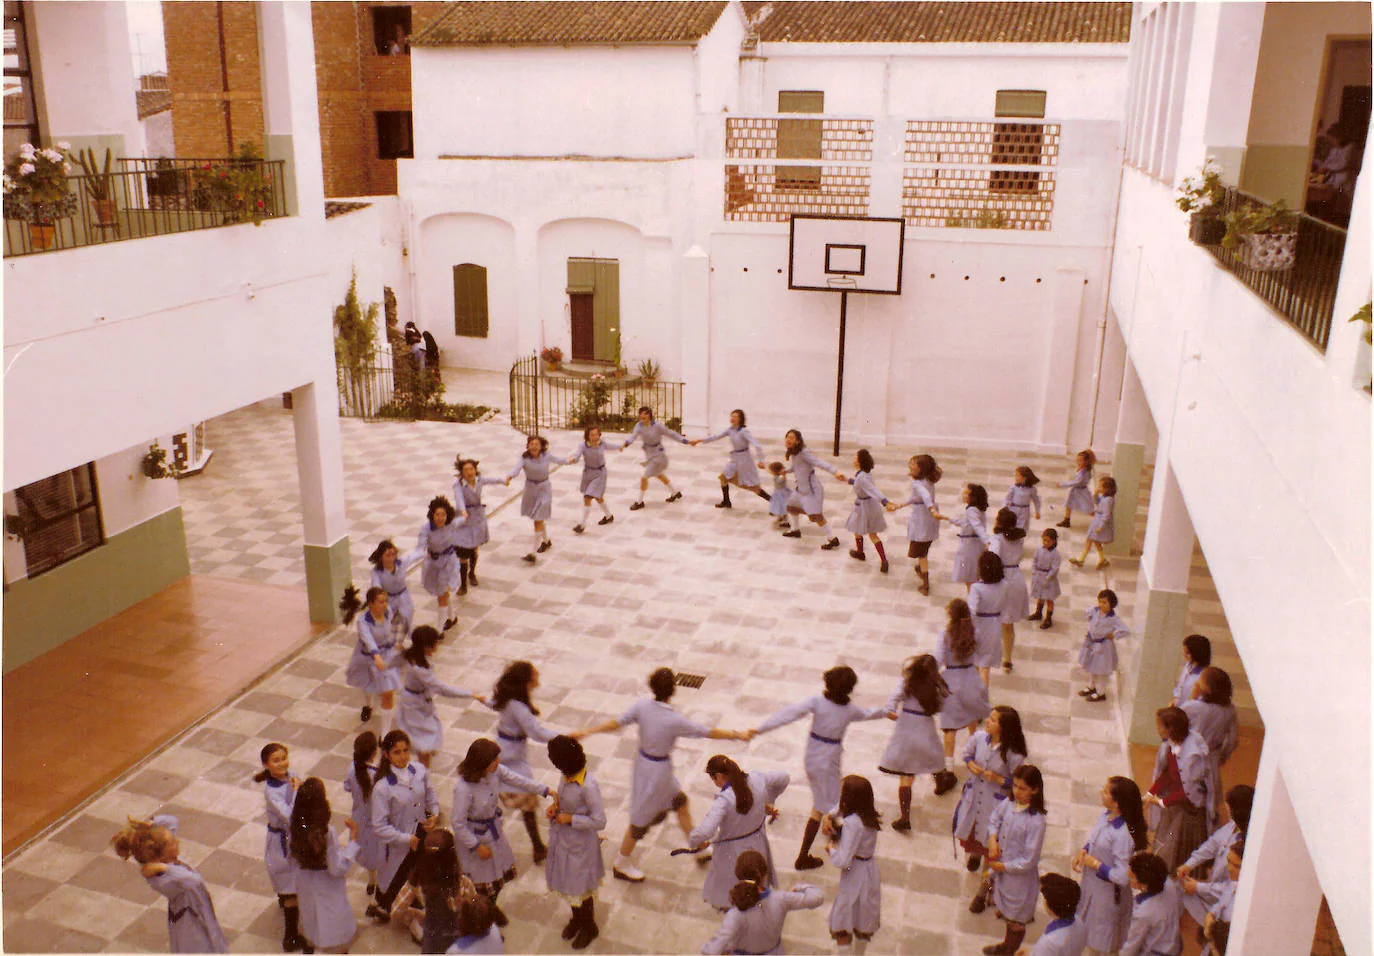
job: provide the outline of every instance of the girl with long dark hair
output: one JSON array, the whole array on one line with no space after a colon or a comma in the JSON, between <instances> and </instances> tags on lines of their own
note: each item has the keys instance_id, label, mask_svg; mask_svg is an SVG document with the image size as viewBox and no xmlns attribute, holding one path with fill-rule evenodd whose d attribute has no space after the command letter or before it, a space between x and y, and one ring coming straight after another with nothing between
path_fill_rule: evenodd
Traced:
<instances>
[{"instance_id":1,"label":"girl with long dark hair","mask_svg":"<svg viewBox=\"0 0 1374 956\"><path fill-rule=\"evenodd\" d=\"M834 550L840 546L839 538L831 532L824 514L824 493L822 483L816 473L818 469L837 476L834 467L808 450L801 432L792 428L786 433L784 441L788 470L794 474L796 485L788 500L789 529L783 533L784 537L801 538L800 517L803 513L828 536L828 540L821 546L821 550Z\"/></svg>"},{"instance_id":2,"label":"girl with long dark hair","mask_svg":"<svg viewBox=\"0 0 1374 956\"><path fill-rule=\"evenodd\" d=\"M881 820L875 807L873 789L869 780L863 776L847 775L842 782L840 798L834 814L827 819L831 842L828 858L842 872L828 920L829 931L842 954L854 940L868 942L880 927L881 905L881 879L875 855Z\"/></svg>"},{"instance_id":3,"label":"girl with long dark hair","mask_svg":"<svg viewBox=\"0 0 1374 956\"><path fill-rule=\"evenodd\" d=\"M950 693L941 710L940 725L944 739L945 768L938 776L935 793L939 796L953 788L957 782L954 753L958 729L966 729L970 737L977 732L978 726L991 712L988 688L975 670L976 636L968 603L956 597L947 604L947 626L940 636L935 655L941 666L941 674Z\"/></svg>"},{"instance_id":4,"label":"girl with long dark hair","mask_svg":"<svg viewBox=\"0 0 1374 956\"><path fill-rule=\"evenodd\" d=\"M992 814L998 803L1012 796L1013 771L1027 759L1027 749L1018 712L1009 706L999 705L994 708L984 724L984 729L973 735L965 745L962 756L970 773L954 813L953 834L968 855L967 870L977 872L987 852L988 827Z\"/></svg>"},{"instance_id":5,"label":"girl with long dark hair","mask_svg":"<svg viewBox=\"0 0 1374 956\"><path fill-rule=\"evenodd\" d=\"M539 711L532 702L531 694L539 685L539 672L529 661L518 660L508 664L496 683L488 705L501 716L496 729L502 763L507 770L521 778L532 779L534 775L525 751L529 740L546 745L556 734L537 719ZM522 786L507 785L502 777L500 788L501 804L507 808L519 811L532 846L534 864L544 862L547 851L540 833L537 817L538 801Z\"/></svg>"},{"instance_id":6,"label":"girl with long dark hair","mask_svg":"<svg viewBox=\"0 0 1374 956\"><path fill-rule=\"evenodd\" d=\"M779 771L745 773L730 757L717 753L706 763L706 772L718 789L710 808L688 837L692 849L701 850L712 844L714 849L703 890L703 899L722 912L730 907L730 892L734 884L734 869L737 858L748 849L760 852L768 865L769 885L776 886L771 850L765 830L765 819L769 816L771 805L790 783L789 775Z\"/></svg>"},{"instance_id":7,"label":"girl with long dark hair","mask_svg":"<svg viewBox=\"0 0 1374 956\"><path fill-rule=\"evenodd\" d=\"M342 842L330 826L331 810L323 781L317 777L308 777L298 789L292 813L290 839L291 856L297 869L296 877L302 932L318 952L345 953L357 932L357 923L346 893L346 877L357 856L358 844L349 838L356 836L357 826L352 820L345 820L346 834Z\"/></svg>"},{"instance_id":8,"label":"girl with long dark hair","mask_svg":"<svg viewBox=\"0 0 1374 956\"><path fill-rule=\"evenodd\" d=\"M908 659L903 666L901 682L887 703L888 715L895 723L890 741L880 760L879 771L899 777L898 795L900 815L892 825L896 832L907 832L911 829L910 814L913 782L916 776L928 773L934 777L937 789L940 783L939 774L946 768L941 739L936 727L936 719L949 695L949 689L940 674L938 661L931 655L923 654Z\"/></svg>"},{"instance_id":9,"label":"girl with long dark hair","mask_svg":"<svg viewBox=\"0 0 1374 956\"><path fill-rule=\"evenodd\" d=\"M357 862L368 874L366 893L371 898L377 891L377 874L381 861L381 847L371 823L371 800L379 769L374 762L379 750L378 737L371 731L364 731L355 738L353 749L353 760L343 781L343 787L352 799L350 818L357 825L354 839L358 847Z\"/></svg>"},{"instance_id":10,"label":"girl with long dark hair","mask_svg":"<svg viewBox=\"0 0 1374 956\"><path fill-rule=\"evenodd\" d=\"M421 763L428 769L434 753L443 747L443 724L439 717L434 702L436 695L457 699L475 698L485 704L485 698L470 691L447 684L439 680L435 674L429 659L438 646L442 635L432 627L420 626L412 633L410 646L402 653L403 668L401 704L397 717L398 726L409 735L412 747Z\"/></svg>"},{"instance_id":11,"label":"girl with long dark hair","mask_svg":"<svg viewBox=\"0 0 1374 956\"><path fill-rule=\"evenodd\" d=\"M1071 861L1071 870L1081 873L1081 895L1076 919L1085 925L1088 948L1104 953L1118 951L1125 942L1130 924L1132 901L1129 889L1129 860L1135 853L1147 849L1147 827L1143 814L1140 790L1128 777L1113 776L1102 786L1101 799L1103 809L1087 840Z\"/></svg>"},{"instance_id":12,"label":"girl with long dark hair","mask_svg":"<svg viewBox=\"0 0 1374 956\"><path fill-rule=\"evenodd\" d=\"M1014 956L1026 934L1026 926L1034 917L1039 885L1039 864L1047 827L1042 776L1038 768L1030 764L1022 764L1013 771L1012 798L1000 802L994 810L989 823L989 878L970 907L971 912L981 912L988 901L992 903L999 918L1007 923L1002 943L986 947L982 951L989 956Z\"/></svg>"}]
</instances>

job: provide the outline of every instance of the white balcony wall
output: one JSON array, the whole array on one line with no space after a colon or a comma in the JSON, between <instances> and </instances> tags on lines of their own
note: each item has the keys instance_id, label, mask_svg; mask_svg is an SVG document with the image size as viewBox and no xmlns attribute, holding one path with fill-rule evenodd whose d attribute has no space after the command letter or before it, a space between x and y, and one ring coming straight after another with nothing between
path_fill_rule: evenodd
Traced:
<instances>
[{"instance_id":1,"label":"white balcony wall","mask_svg":"<svg viewBox=\"0 0 1374 956\"><path fill-rule=\"evenodd\" d=\"M135 84L125 3L99 0L78 3L46 1L28 4L33 16L28 28L33 43L42 99L39 108L44 117L43 132L50 141L72 140L74 146L99 145L93 139L111 143L118 136L131 148L142 142L134 92Z\"/></svg>"},{"instance_id":2,"label":"white balcony wall","mask_svg":"<svg viewBox=\"0 0 1374 956\"><path fill-rule=\"evenodd\" d=\"M692 45L615 46L523 47L416 47L412 53L412 97L416 159L434 159L444 156L584 156L664 159L691 155L695 149L694 124L699 79Z\"/></svg>"},{"instance_id":3,"label":"white balcony wall","mask_svg":"<svg viewBox=\"0 0 1374 956\"><path fill-rule=\"evenodd\" d=\"M1265 724L1265 751L1276 750L1284 778L1304 782L1290 793L1317 874L1349 952L1369 952L1370 612L1369 508L1370 400L1348 371L1314 348L1204 251L1187 242L1187 219L1173 207L1173 189L1134 171L1126 172L1110 300L1160 433L1159 452L1175 473ZM1360 238L1349 250L1333 327L1333 352L1349 356L1343 340L1358 333L1343 322L1369 293L1368 241ZM1351 235L1364 237L1370 229L1367 200L1358 203Z\"/></svg>"}]
</instances>

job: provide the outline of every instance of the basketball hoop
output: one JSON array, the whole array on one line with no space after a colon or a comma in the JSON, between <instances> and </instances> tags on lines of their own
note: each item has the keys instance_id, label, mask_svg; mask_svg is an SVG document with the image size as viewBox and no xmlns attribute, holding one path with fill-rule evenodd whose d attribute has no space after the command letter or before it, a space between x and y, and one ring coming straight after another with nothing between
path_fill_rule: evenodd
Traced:
<instances>
[{"instance_id":1,"label":"basketball hoop","mask_svg":"<svg viewBox=\"0 0 1374 956\"><path fill-rule=\"evenodd\" d=\"M855 290L859 287L857 281L853 276L832 275L826 277L826 285L832 289L845 290Z\"/></svg>"}]
</instances>

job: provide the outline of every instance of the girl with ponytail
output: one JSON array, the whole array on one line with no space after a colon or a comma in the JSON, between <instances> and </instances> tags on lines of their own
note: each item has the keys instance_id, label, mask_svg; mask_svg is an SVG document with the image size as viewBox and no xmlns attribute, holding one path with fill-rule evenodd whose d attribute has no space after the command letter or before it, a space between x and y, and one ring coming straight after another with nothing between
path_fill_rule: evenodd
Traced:
<instances>
[{"instance_id":1,"label":"girl with ponytail","mask_svg":"<svg viewBox=\"0 0 1374 956\"><path fill-rule=\"evenodd\" d=\"M1086 928L1088 948L1102 952L1113 952L1120 949L1127 939L1132 911L1129 862L1134 853L1147 849L1147 829L1143 814L1140 790L1128 777L1112 776L1101 789L1103 811L1085 843L1071 861L1072 870L1081 872L1081 896L1077 918Z\"/></svg>"},{"instance_id":2,"label":"girl with ponytail","mask_svg":"<svg viewBox=\"0 0 1374 956\"><path fill-rule=\"evenodd\" d=\"M179 862L178 821L171 815L158 815L149 820L128 819L128 825L110 839L111 846L122 859L132 858L141 865L141 873L151 888L168 899L169 951L173 953L228 953L228 947L215 913L214 906L204 879L195 869Z\"/></svg>"},{"instance_id":3,"label":"girl with ponytail","mask_svg":"<svg viewBox=\"0 0 1374 956\"><path fill-rule=\"evenodd\" d=\"M770 869L763 855L751 849L740 854L735 863L734 874L738 881L730 890L731 909L727 912L719 930L701 949L703 954L750 953L780 953L783 927L788 912L799 909L814 909L822 905L825 897L820 889L803 883L796 884L791 891L775 891L768 888Z\"/></svg>"},{"instance_id":4,"label":"girl with ponytail","mask_svg":"<svg viewBox=\"0 0 1374 956\"><path fill-rule=\"evenodd\" d=\"M377 892L377 873L381 860L381 848L371 822L372 794L378 771L375 761L379 750L378 737L371 731L365 731L354 739L353 760L342 786L352 799L350 818L356 825L357 864L368 872L367 895L372 898Z\"/></svg>"},{"instance_id":5,"label":"girl with ponytail","mask_svg":"<svg viewBox=\"0 0 1374 956\"><path fill-rule=\"evenodd\" d=\"M719 753L708 760L705 770L719 790L705 816L688 837L690 845L699 851L714 843L714 850L702 895L709 904L722 911L729 909L735 862L745 851L754 850L761 854L772 872L771 850L764 828L766 818L777 813L770 806L790 783L789 775L780 771L746 773L729 757ZM776 885L775 879L770 877L769 885Z\"/></svg>"}]
</instances>

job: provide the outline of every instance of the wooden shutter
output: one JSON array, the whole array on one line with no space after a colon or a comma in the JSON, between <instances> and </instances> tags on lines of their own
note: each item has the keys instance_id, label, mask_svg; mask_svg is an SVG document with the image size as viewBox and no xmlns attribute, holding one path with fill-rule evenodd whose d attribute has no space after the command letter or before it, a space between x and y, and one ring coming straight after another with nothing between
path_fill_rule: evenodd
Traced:
<instances>
[{"instance_id":1,"label":"wooden shutter","mask_svg":"<svg viewBox=\"0 0 1374 956\"><path fill-rule=\"evenodd\" d=\"M486 338L489 331L487 285L487 270L480 265L466 263L453 266L455 335Z\"/></svg>"},{"instance_id":2,"label":"wooden shutter","mask_svg":"<svg viewBox=\"0 0 1374 956\"><path fill-rule=\"evenodd\" d=\"M1033 90L998 90L996 94L995 116L1000 117L1033 118L1041 118L1045 117L1046 92Z\"/></svg>"}]
</instances>

